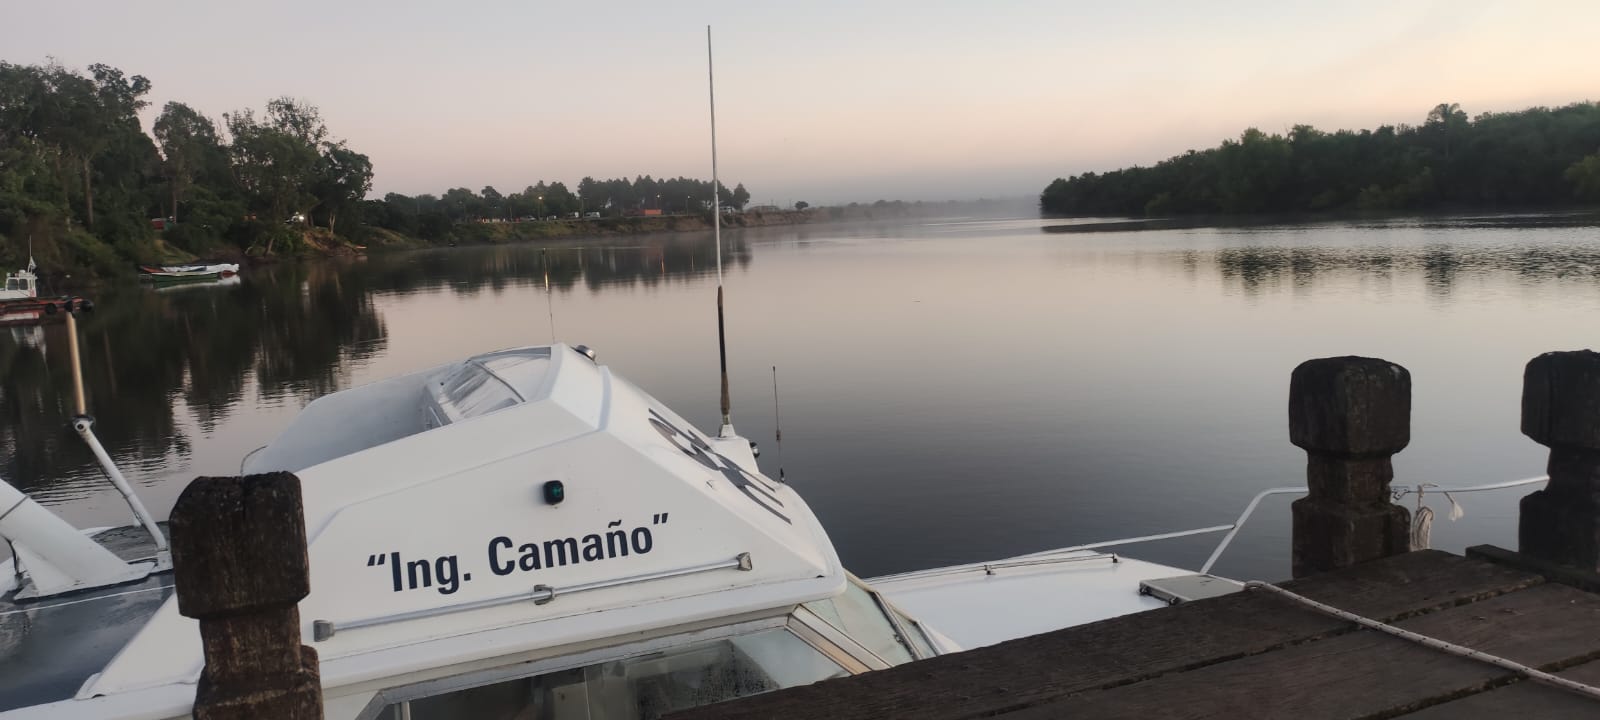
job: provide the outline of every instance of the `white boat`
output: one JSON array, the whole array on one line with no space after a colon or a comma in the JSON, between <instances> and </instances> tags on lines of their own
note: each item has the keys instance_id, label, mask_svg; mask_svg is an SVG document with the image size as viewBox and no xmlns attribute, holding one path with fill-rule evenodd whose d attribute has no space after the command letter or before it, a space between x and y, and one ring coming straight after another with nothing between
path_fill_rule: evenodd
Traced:
<instances>
[{"instance_id":1,"label":"white boat","mask_svg":"<svg viewBox=\"0 0 1600 720\"><path fill-rule=\"evenodd\" d=\"M20 271L6 274L4 287L0 291L0 302L30 300L37 298L37 277L34 271L36 267L30 257L29 265Z\"/></svg>"},{"instance_id":2,"label":"white boat","mask_svg":"<svg viewBox=\"0 0 1600 720\"><path fill-rule=\"evenodd\" d=\"M826 532L798 492L760 472L752 442L738 436L710 437L579 349L559 344L502 351L328 395L311 402L278 438L243 461L243 472L293 471L303 482L312 590L299 606L304 642L319 652L327 718L508 716L529 709L563 716L563 707L611 708L607 717L654 717L661 712L872 669L1168 604L1141 591L1145 580L1189 576L1190 572L1087 549L864 581L842 567ZM0 564L0 678L0 718L157 718L185 716L203 663L196 623L179 615L156 548L135 546L150 535L126 527L101 537L134 562L110 561L74 544L63 524L0 483L0 504L28 510L0 520L0 532L17 547L24 565ZM546 488L561 483L559 499Z\"/></svg>"},{"instance_id":3,"label":"white boat","mask_svg":"<svg viewBox=\"0 0 1600 720\"><path fill-rule=\"evenodd\" d=\"M227 275L222 277L206 276L192 279L192 281L184 282L157 283L153 291L160 293L178 293L187 292L198 289L235 287L243 283L239 275Z\"/></svg>"},{"instance_id":4,"label":"white boat","mask_svg":"<svg viewBox=\"0 0 1600 720\"><path fill-rule=\"evenodd\" d=\"M197 264L157 266L141 265L139 269L142 276L152 279L169 279L173 280L226 278L236 275L240 269L237 263L199 263Z\"/></svg>"},{"instance_id":5,"label":"white boat","mask_svg":"<svg viewBox=\"0 0 1600 720\"><path fill-rule=\"evenodd\" d=\"M36 272L37 267L30 254L28 265L21 270L6 274L4 286L0 290L0 326L25 326L34 325L47 320L61 311L70 312L77 308L92 309L94 304L79 296L69 295L39 297L39 282Z\"/></svg>"}]
</instances>

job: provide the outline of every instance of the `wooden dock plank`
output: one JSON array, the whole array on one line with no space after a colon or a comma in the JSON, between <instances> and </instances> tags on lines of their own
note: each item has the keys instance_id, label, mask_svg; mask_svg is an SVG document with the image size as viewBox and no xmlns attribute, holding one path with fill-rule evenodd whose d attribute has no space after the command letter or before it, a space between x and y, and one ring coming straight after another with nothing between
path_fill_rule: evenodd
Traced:
<instances>
[{"instance_id":1,"label":"wooden dock plank","mask_svg":"<svg viewBox=\"0 0 1600 720\"><path fill-rule=\"evenodd\" d=\"M1089 692L1003 716L1007 720L1035 720L1060 717L1178 719L1241 716L1328 720L1393 716L1493 688L1516 677L1510 672L1480 661L1463 658L1374 631L1361 631L1102 691ZM1600 596L1559 585L1549 584L1397 622L1403 628L1538 667L1555 669L1600 655Z\"/></svg>"},{"instance_id":2,"label":"wooden dock plank","mask_svg":"<svg viewBox=\"0 0 1600 720\"><path fill-rule=\"evenodd\" d=\"M1450 702L1433 706L1417 712L1400 716L1400 720L1504 720L1508 718L1533 717L1536 708L1539 720L1592 720L1600 715L1600 702L1568 691L1525 680L1511 685ZM1592 685L1600 685L1600 662L1591 662L1560 673L1562 677Z\"/></svg>"},{"instance_id":3,"label":"wooden dock plank","mask_svg":"<svg viewBox=\"0 0 1600 720\"><path fill-rule=\"evenodd\" d=\"M861 675L686 711L673 718L848 718L917 717L933 720L980 717L1021 709L1075 692L1125 684L1168 673L1231 660L1351 630L1353 626L1260 592L1221 597L1107 620ZM1368 616L1392 621L1540 584L1539 576L1434 551L1421 551L1286 583L1285 588Z\"/></svg>"}]
</instances>

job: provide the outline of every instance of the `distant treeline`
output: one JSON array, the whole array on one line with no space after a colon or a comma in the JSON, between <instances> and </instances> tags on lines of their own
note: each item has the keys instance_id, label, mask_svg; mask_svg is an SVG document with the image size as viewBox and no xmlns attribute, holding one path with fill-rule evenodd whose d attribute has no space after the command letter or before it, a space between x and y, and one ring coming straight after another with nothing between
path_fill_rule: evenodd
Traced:
<instances>
[{"instance_id":1,"label":"distant treeline","mask_svg":"<svg viewBox=\"0 0 1600 720\"><path fill-rule=\"evenodd\" d=\"M711 200L711 182L686 178L582 179L575 194L561 183L540 183L505 196L488 186L478 193L464 188L414 198L391 194L380 200L367 200L374 171L370 159L331 135L315 106L289 97L268 100L262 113L248 108L224 113L219 122L183 102L167 102L153 123L153 138L139 123L152 81L100 63L83 72L56 64L22 65L0 62L0 268L13 269L25 262L30 238L42 269L51 273L87 271L104 276L130 272L134 263L202 256L266 255L335 250L344 244L389 241L375 230L384 228L433 242L453 241L460 223L483 219L564 216L587 210L613 215L658 208L667 213L699 209ZM721 189L723 203L742 208L750 196L742 186Z\"/></svg>"},{"instance_id":2,"label":"distant treeline","mask_svg":"<svg viewBox=\"0 0 1600 720\"><path fill-rule=\"evenodd\" d=\"M586 176L578 183L576 194L561 182L539 182L506 195L487 185L478 193L466 188L449 189L440 195L424 194L411 196L391 192L379 200L368 200L364 205L364 218L372 225L433 242L448 239L453 224L483 220L513 220L552 217L562 218L596 212L608 217L642 213L647 210L659 210L663 213L702 212L712 204L711 181L680 177L660 180L644 175L631 180L624 178L599 180ZM750 194L741 183L731 190L720 185L720 203L740 210L749 202Z\"/></svg>"},{"instance_id":3,"label":"distant treeline","mask_svg":"<svg viewBox=\"0 0 1600 720\"><path fill-rule=\"evenodd\" d=\"M1374 130L1324 132L1307 125L1296 125L1286 137L1253 128L1215 148L1191 151L1147 167L1135 167L1098 174L1092 172L1053 181L1039 197L1044 212L1075 215L1134 215L1282 213L1348 210L1403 210L1553 206L1600 201L1600 104L1585 102L1552 109L1541 107L1507 113L1483 113L1472 119L1455 103L1432 108L1422 126L1382 126Z\"/></svg>"}]
</instances>

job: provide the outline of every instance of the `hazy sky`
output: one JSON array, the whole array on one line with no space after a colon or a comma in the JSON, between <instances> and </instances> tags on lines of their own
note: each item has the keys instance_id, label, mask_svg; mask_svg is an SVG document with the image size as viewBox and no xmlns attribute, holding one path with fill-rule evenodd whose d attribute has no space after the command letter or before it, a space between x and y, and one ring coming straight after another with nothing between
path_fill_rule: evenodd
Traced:
<instances>
[{"instance_id":1,"label":"hazy sky","mask_svg":"<svg viewBox=\"0 0 1600 720\"><path fill-rule=\"evenodd\" d=\"M333 134L373 158L376 192L437 192L456 186L514 191L541 179L574 182L584 175L709 176L703 26L716 31L720 168L724 183L745 182L760 202L965 198L1034 195L1053 177L1155 160L1232 136L1249 125L1278 133L1301 121L1327 128L1418 122L1438 102L1459 102L1469 114L1600 98L1594 29L1600 26L1600 1L1496 2L1465 0L1358 2L867 2L432 2L325 0L168 2L0 0L0 60L36 64L51 56L74 68L101 61L153 80L151 116L167 100L182 100L213 116L289 94L319 106Z\"/></svg>"}]
</instances>

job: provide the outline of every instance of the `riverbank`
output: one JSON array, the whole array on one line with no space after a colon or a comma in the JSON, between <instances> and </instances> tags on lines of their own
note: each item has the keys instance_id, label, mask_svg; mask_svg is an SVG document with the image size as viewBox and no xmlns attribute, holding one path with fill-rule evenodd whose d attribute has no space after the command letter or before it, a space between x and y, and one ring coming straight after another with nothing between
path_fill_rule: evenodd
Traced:
<instances>
[{"instance_id":1,"label":"riverbank","mask_svg":"<svg viewBox=\"0 0 1600 720\"><path fill-rule=\"evenodd\" d=\"M564 240L686 232L711 231L712 225L710 212L702 214L572 219L518 222L491 221L455 224L445 237L432 241L378 228L363 228L363 249L412 249L445 245L475 245L515 243L557 239ZM724 214L723 229L733 229L806 224L820 219L817 213L806 211L773 211Z\"/></svg>"},{"instance_id":2,"label":"riverbank","mask_svg":"<svg viewBox=\"0 0 1600 720\"><path fill-rule=\"evenodd\" d=\"M493 245L545 241L579 241L595 238L711 231L711 214L681 215L569 219L545 221L457 223L439 237L431 240L373 226L362 226L346 234L312 227L298 232L280 232L277 242L242 250L220 244L206 259L253 265L357 256L365 253L450 246ZM191 262L198 258L166 241L162 232L152 232L129 258L84 233L71 234L59 244L48 234L35 243L34 254L42 275L51 288L83 288L133 278L140 263L170 264ZM835 219L824 212L794 210L725 214L723 229L797 225ZM0 256L11 256L13 265L26 263L27 251L20 247Z\"/></svg>"}]
</instances>

